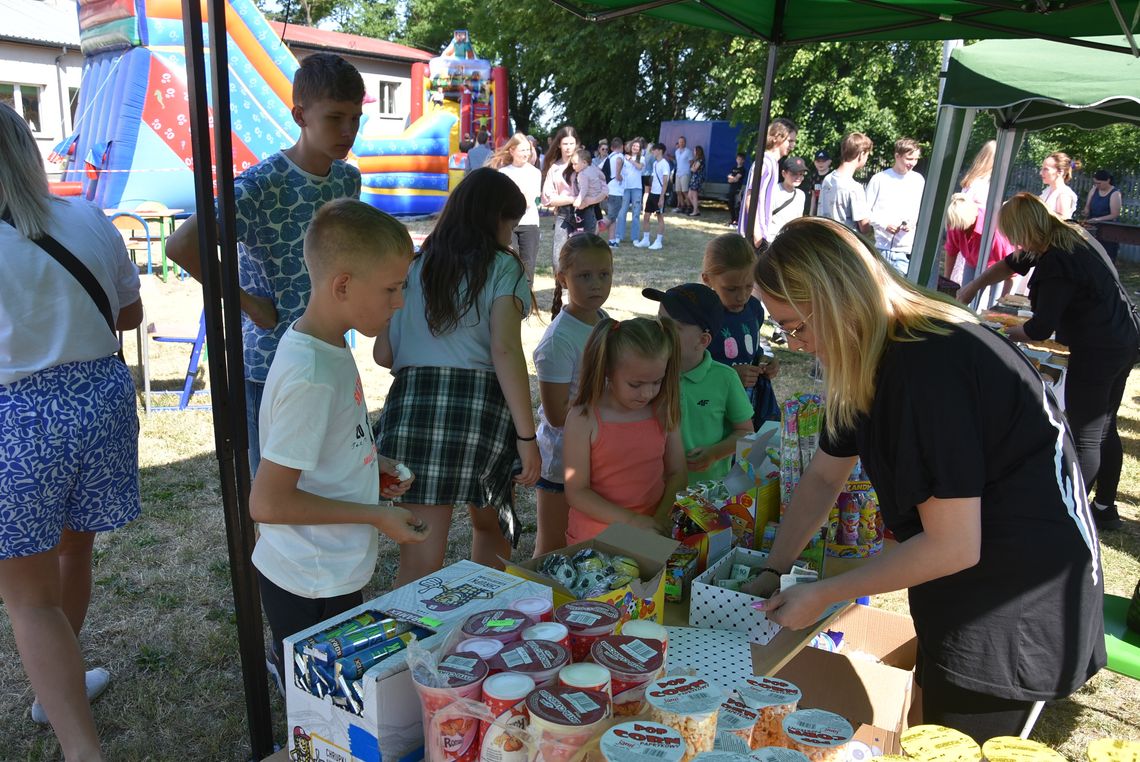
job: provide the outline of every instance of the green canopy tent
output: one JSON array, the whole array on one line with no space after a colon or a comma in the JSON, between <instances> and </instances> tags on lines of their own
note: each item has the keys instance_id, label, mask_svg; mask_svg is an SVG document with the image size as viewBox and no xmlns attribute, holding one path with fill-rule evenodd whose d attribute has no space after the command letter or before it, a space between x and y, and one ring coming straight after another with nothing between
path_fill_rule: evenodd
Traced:
<instances>
[{"instance_id":1,"label":"green canopy tent","mask_svg":"<svg viewBox=\"0 0 1140 762\"><path fill-rule=\"evenodd\" d=\"M1078 41L1095 43L1100 50L1041 40L982 41L953 51L948 69L911 263L911 277L927 285L936 280L937 249L942 212L956 187L975 115L982 110L992 112L997 128L997 145L981 251L988 251L1002 194L1016 150L1026 132L1065 125L1093 129L1117 122L1140 123L1140 60L1103 51L1127 42L1121 37L1102 37ZM979 268L984 267L985 257L979 257Z\"/></svg>"}]
</instances>

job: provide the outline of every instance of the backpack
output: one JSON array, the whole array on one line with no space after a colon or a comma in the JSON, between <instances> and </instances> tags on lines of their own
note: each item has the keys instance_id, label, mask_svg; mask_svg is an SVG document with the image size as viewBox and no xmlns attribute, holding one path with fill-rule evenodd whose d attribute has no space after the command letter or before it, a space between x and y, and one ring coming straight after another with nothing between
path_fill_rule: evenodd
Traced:
<instances>
[{"instance_id":1,"label":"backpack","mask_svg":"<svg viewBox=\"0 0 1140 762\"><path fill-rule=\"evenodd\" d=\"M608 156L602 165L602 173L607 183L612 182L612 156Z\"/></svg>"}]
</instances>

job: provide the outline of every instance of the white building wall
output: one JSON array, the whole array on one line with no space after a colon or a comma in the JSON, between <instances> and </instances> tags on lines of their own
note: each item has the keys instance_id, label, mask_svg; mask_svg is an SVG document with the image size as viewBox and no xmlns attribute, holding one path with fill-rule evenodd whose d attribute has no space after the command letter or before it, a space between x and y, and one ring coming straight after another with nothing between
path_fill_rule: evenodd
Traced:
<instances>
[{"instance_id":1,"label":"white building wall","mask_svg":"<svg viewBox=\"0 0 1140 762\"><path fill-rule=\"evenodd\" d=\"M39 88L39 124L34 125L33 132L45 160L45 165L50 175L58 175L58 166L46 162L46 158L54 146L72 131L70 90L78 91L80 85L84 58L77 48L50 47L5 41L0 41L0 84L30 85Z\"/></svg>"}]
</instances>

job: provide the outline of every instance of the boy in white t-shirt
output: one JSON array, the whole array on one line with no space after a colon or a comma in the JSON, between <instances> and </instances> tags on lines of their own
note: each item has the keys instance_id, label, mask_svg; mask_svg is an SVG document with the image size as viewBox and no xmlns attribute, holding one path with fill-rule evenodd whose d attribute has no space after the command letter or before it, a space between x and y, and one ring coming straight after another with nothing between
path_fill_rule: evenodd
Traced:
<instances>
[{"instance_id":1,"label":"boy in white t-shirt","mask_svg":"<svg viewBox=\"0 0 1140 762\"><path fill-rule=\"evenodd\" d=\"M663 143L657 143L652 146L651 151L652 156L651 165L651 181L650 194L646 203L642 226L644 233L642 239L633 243L635 247L659 250L663 248L664 219L663 215L666 207L665 201L671 174L671 168L668 161L664 159L665 147ZM657 216L657 235L653 242L650 242L649 226L652 215Z\"/></svg>"},{"instance_id":2,"label":"boy in white t-shirt","mask_svg":"<svg viewBox=\"0 0 1140 762\"><path fill-rule=\"evenodd\" d=\"M374 338L403 304L403 286L414 250L407 229L392 217L362 202L345 198L326 203L313 218L304 240L304 256L313 288L307 308L282 336L266 381L259 426L262 461L253 482L249 502L251 516L261 525L252 560L258 572L262 603L274 640L268 665L282 687L283 638L363 603L362 588L371 578L376 561L378 528L398 543L421 542L428 532L405 508L380 504L380 498L396 498L410 487L413 476L388 458L378 457L357 366L343 336L350 328ZM381 472L403 479L382 489Z\"/></svg>"}]
</instances>

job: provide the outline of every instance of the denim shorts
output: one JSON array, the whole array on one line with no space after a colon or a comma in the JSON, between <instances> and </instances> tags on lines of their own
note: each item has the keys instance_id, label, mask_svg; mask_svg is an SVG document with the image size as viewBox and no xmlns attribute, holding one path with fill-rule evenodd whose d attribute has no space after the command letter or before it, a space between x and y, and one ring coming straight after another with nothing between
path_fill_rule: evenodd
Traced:
<instances>
[{"instance_id":1,"label":"denim shorts","mask_svg":"<svg viewBox=\"0 0 1140 762\"><path fill-rule=\"evenodd\" d=\"M138 456L139 429L133 380L125 364L116 357L56 365L0 388L0 559L23 557L50 550L58 545L63 527L82 532L105 531L118 528L140 516Z\"/></svg>"},{"instance_id":2,"label":"denim shorts","mask_svg":"<svg viewBox=\"0 0 1140 762\"><path fill-rule=\"evenodd\" d=\"M563 494L565 490L565 484L548 480L544 478L540 477L536 483L534 488L555 494Z\"/></svg>"}]
</instances>

